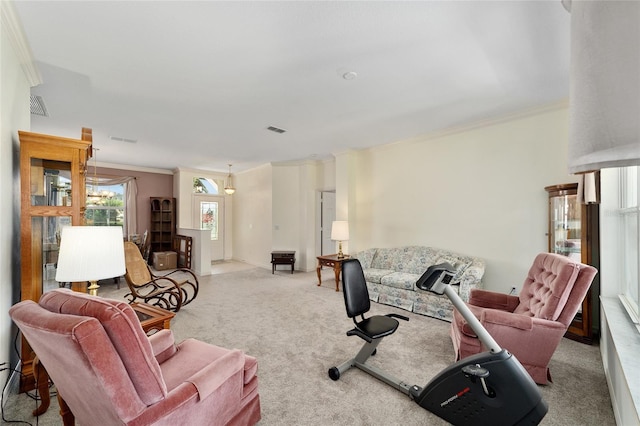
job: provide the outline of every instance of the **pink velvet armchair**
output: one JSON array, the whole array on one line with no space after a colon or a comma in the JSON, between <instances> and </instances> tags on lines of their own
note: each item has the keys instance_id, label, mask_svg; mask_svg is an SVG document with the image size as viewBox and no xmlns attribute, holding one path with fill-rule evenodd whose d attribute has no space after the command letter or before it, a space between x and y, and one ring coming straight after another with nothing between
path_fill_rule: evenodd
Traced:
<instances>
[{"instance_id":1,"label":"pink velvet armchair","mask_svg":"<svg viewBox=\"0 0 640 426\"><path fill-rule=\"evenodd\" d=\"M550 253L541 253L536 257L518 296L492 292L480 289L473 289L468 304L471 310L499 345L514 354L537 384L547 384L551 379L548 364L559 343L577 312L597 272L594 267L576 262L566 257ZM485 350L473 331L458 312L455 310L450 332L457 360L462 359Z\"/></svg>"},{"instance_id":2,"label":"pink velvet armchair","mask_svg":"<svg viewBox=\"0 0 640 426\"><path fill-rule=\"evenodd\" d=\"M34 301L23 301L13 306L9 312L54 382L58 391L80 424L123 425L175 425L179 424L204 425L250 425L260 421L260 407L256 359L237 350L230 350L192 339L176 344L171 330L163 330L149 337L143 331L133 309L126 303L97 297L64 289L57 289L44 294L37 305Z\"/></svg>"}]
</instances>

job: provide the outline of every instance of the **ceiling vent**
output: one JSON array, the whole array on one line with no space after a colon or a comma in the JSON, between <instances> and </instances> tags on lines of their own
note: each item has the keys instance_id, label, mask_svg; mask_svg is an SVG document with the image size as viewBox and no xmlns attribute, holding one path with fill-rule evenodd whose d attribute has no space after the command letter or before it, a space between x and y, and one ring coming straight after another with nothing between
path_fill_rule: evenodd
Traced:
<instances>
[{"instance_id":1,"label":"ceiling vent","mask_svg":"<svg viewBox=\"0 0 640 426\"><path fill-rule=\"evenodd\" d=\"M273 132L281 134L286 132L286 130L284 129L273 126L269 126L268 128L267 126L267 130L273 131Z\"/></svg>"},{"instance_id":2,"label":"ceiling vent","mask_svg":"<svg viewBox=\"0 0 640 426\"><path fill-rule=\"evenodd\" d=\"M45 117L49 117L47 109L45 105L42 97L40 96L30 95L30 114L37 115Z\"/></svg>"},{"instance_id":3,"label":"ceiling vent","mask_svg":"<svg viewBox=\"0 0 640 426\"><path fill-rule=\"evenodd\" d=\"M137 140L135 139L126 138L122 137L114 136L110 136L110 139L114 141L124 142L129 143L137 143Z\"/></svg>"}]
</instances>

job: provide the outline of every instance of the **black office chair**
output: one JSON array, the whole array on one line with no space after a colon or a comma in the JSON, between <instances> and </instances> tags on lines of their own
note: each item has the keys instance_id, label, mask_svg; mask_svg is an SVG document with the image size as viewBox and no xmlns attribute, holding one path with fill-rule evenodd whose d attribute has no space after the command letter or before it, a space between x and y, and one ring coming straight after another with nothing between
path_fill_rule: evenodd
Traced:
<instances>
[{"instance_id":1,"label":"black office chair","mask_svg":"<svg viewBox=\"0 0 640 426\"><path fill-rule=\"evenodd\" d=\"M338 380L343 373L352 367L356 367L400 390L406 391L405 386L400 385L401 381L383 372L377 368L366 364L367 359L376 353L377 347L384 337L392 334L397 330L399 323L395 318L409 321L408 317L391 313L386 315L376 315L365 318L364 314L370 310L371 304L366 283L360 262L356 258L343 261L342 272L343 292L347 316L353 319L355 328L347 332L348 336L357 336L366 341L356 356L337 367L330 368L328 372L329 376L333 381Z\"/></svg>"}]
</instances>

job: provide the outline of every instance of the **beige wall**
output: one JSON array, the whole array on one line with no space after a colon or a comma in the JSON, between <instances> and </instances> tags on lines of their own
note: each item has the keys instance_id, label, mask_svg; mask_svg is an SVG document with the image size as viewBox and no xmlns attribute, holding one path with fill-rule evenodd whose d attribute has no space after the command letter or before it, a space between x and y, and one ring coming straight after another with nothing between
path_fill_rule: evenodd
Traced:
<instances>
[{"instance_id":1,"label":"beige wall","mask_svg":"<svg viewBox=\"0 0 640 426\"><path fill-rule=\"evenodd\" d=\"M371 247L390 247L415 244L434 246L484 258L488 264L484 280L487 288L508 292L512 286L520 287L537 252L547 251L547 194L543 187L555 184L578 181L567 172L568 109L564 106L556 106L544 111L460 131L398 143L359 152L356 164L355 186L356 213L349 212L350 221L356 221L350 242L352 252Z\"/></svg>"},{"instance_id":2,"label":"beige wall","mask_svg":"<svg viewBox=\"0 0 640 426\"><path fill-rule=\"evenodd\" d=\"M238 260L270 269L270 253L272 249L272 234L273 222L272 218L273 174L273 169L271 165L264 165L251 170L236 174L234 183L237 189L233 197L234 212L233 217L233 259ZM296 206L284 206L281 208L296 208Z\"/></svg>"},{"instance_id":3,"label":"beige wall","mask_svg":"<svg viewBox=\"0 0 640 426\"><path fill-rule=\"evenodd\" d=\"M30 108L29 103L30 85L34 80L33 75L28 76L25 70L25 59L30 53L24 41L20 39L22 35L16 27L19 23L13 19L13 9L11 4L3 1L0 5L2 9L0 29L0 201L0 295L0 355L0 362L11 361L11 367L16 367L17 357L12 348L13 339L17 329L13 326L7 313L10 306L20 299L19 264L19 210L20 206L19 163L19 145L17 137L17 130L30 130ZM9 371L2 371L0 375L0 383L5 383Z\"/></svg>"}]
</instances>

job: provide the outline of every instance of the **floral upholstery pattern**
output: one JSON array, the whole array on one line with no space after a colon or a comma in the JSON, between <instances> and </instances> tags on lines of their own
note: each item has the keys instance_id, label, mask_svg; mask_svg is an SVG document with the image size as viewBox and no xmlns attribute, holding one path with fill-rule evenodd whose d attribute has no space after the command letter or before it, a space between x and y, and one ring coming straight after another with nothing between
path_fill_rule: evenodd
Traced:
<instances>
[{"instance_id":1,"label":"floral upholstery pattern","mask_svg":"<svg viewBox=\"0 0 640 426\"><path fill-rule=\"evenodd\" d=\"M406 246L394 248L372 248L360 252L353 256L360 260L368 287L370 299L375 302L393 306L416 313L448 321L452 321L453 313L453 306L446 296L422 291L415 288L415 282L430 266L445 262L449 263L457 270L452 282L452 287L464 301L468 301L472 288L481 288L485 265L482 259L432 247L420 246Z\"/></svg>"}]
</instances>

